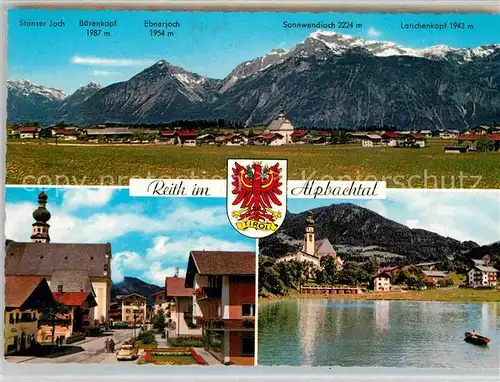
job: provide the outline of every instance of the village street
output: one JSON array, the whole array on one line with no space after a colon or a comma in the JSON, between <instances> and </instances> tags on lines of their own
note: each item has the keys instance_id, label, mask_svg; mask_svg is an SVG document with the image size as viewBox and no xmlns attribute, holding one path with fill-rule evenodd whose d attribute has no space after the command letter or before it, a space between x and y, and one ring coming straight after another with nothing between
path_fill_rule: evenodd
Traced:
<instances>
[{"instance_id":1,"label":"village street","mask_svg":"<svg viewBox=\"0 0 500 382\"><path fill-rule=\"evenodd\" d=\"M115 354L123 342L129 339L133 336L133 329L124 329L120 330L115 330L107 336L88 338L82 341L66 345L67 351L65 355L57 355L40 357L24 356L7 356L6 361L12 363L102 363L109 364L118 363ZM105 342L106 338L113 339L115 343L115 353L105 353ZM132 362L120 362L127 365Z\"/></svg>"}]
</instances>

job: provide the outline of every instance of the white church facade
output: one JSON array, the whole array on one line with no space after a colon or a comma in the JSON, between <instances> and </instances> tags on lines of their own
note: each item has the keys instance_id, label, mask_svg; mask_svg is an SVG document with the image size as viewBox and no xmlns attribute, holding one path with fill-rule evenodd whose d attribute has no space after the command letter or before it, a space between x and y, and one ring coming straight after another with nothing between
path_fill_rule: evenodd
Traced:
<instances>
[{"instance_id":1,"label":"white church facade","mask_svg":"<svg viewBox=\"0 0 500 382\"><path fill-rule=\"evenodd\" d=\"M321 258L328 256L333 257L339 269L343 269L343 261L337 254L330 241L326 238L315 241L315 223L312 211L309 211L306 219L306 225L302 249L295 253L277 259L277 262L290 261L294 260L298 262L309 261L313 267L318 268L321 266Z\"/></svg>"},{"instance_id":2,"label":"white church facade","mask_svg":"<svg viewBox=\"0 0 500 382\"><path fill-rule=\"evenodd\" d=\"M292 135L294 132L294 127L291 122L285 116L285 110L283 105L280 105L279 113L278 118L270 122L266 129L262 135L264 137L268 136L273 135L272 145L277 146L289 144L293 143L292 139Z\"/></svg>"}]
</instances>

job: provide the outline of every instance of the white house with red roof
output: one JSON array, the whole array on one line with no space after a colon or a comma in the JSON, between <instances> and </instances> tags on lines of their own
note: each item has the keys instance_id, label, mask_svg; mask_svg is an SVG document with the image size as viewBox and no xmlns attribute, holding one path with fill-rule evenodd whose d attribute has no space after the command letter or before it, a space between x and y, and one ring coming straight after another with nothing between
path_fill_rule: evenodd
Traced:
<instances>
[{"instance_id":1,"label":"white house with red roof","mask_svg":"<svg viewBox=\"0 0 500 382\"><path fill-rule=\"evenodd\" d=\"M489 264L489 258L490 257L486 256L481 259L472 259L473 265L468 272L468 284L473 287L495 287L497 283L498 270L493 267Z\"/></svg>"},{"instance_id":2,"label":"white house with red roof","mask_svg":"<svg viewBox=\"0 0 500 382\"><path fill-rule=\"evenodd\" d=\"M372 278L373 282L373 286L374 292L386 292L390 291L391 287L391 275L390 271L386 271L382 269L380 269L378 273Z\"/></svg>"},{"instance_id":3,"label":"white house with red roof","mask_svg":"<svg viewBox=\"0 0 500 382\"><path fill-rule=\"evenodd\" d=\"M18 130L21 139L35 139L39 138L39 129L36 127L20 127Z\"/></svg>"}]
</instances>

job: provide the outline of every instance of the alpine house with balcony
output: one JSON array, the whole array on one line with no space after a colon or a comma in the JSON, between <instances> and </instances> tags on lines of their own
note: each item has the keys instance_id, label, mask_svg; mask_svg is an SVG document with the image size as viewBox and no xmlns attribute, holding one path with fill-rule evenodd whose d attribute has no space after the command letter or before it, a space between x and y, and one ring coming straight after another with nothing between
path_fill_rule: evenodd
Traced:
<instances>
[{"instance_id":1,"label":"alpine house with balcony","mask_svg":"<svg viewBox=\"0 0 500 382\"><path fill-rule=\"evenodd\" d=\"M223 363L238 365L254 365L255 335L254 331L255 317L256 285L256 252L218 251L191 251L189 258L185 281L185 288L194 288L193 303L193 315L197 326L201 327L203 339L206 350Z\"/></svg>"}]
</instances>

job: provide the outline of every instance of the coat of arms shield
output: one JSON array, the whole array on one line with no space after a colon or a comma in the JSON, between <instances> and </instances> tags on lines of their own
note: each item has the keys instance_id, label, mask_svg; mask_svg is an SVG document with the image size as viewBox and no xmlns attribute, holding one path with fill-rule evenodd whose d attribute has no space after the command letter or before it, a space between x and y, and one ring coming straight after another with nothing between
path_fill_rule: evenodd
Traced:
<instances>
[{"instance_id":1,"label":"coat of arms shield","mask_svg":"<svg viewBox=\"0 0 500 382\"><path fill-rule=\"evenodd\" d=\"M227 204L227 212L229 220L234 228L243 235L252 238L263 238L276 232L283 222L286 214L287 206L287 160L261 160L239 159L228 159Z\"/></svg>"}]
</instances>

